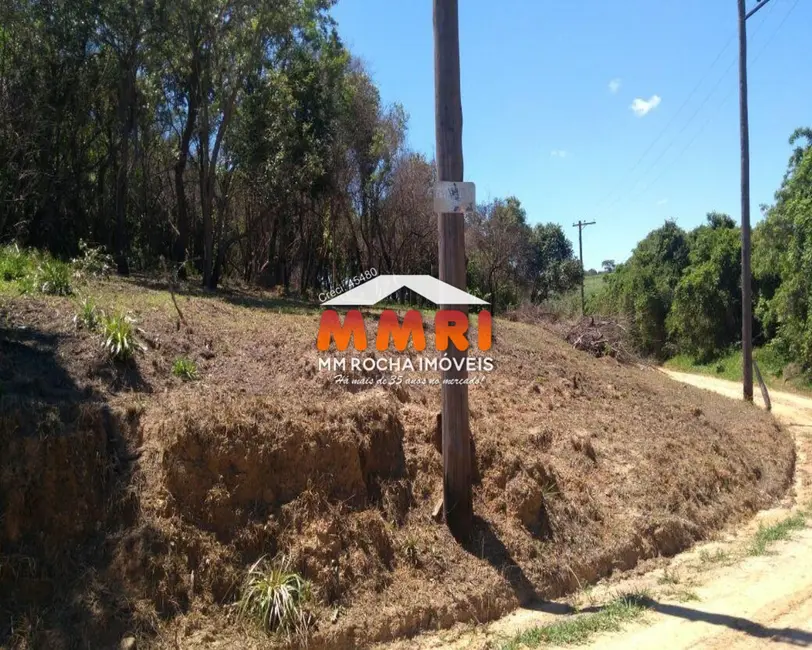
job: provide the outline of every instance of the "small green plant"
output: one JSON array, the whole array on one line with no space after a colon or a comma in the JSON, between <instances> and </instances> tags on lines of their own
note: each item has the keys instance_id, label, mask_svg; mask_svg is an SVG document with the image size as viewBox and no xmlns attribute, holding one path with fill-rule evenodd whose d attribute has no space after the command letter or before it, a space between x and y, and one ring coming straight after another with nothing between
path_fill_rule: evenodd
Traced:
<instances>
[{"instance_id":1,"label":"small green plant","mask_svg":"<svg viewBox=\"0 0 812 650\"><path fill-rule=\"evenodd\" d=\"M31 256L14 244L0 248L0 280L8 282L19 280L31 272L32 263Z\"/></svg>"},{"instance_id":2,"label":"small green plant","mask_svg":"<svg viewBox=\"0 0 812 650\"><path fill-rule=\"evenodd\" d=\"M680 577L678 571L667 566L664 570L663 574L658 580L658 584L671 584L675 585L680 583Z\"/></svg>"},{"instance_id":3,"label":"small green plant","mask_svg":"<svg viewBox=\"0 0 812 650\"><path fill-rule=\"evenodd\" d=\"M133 325L133 320L127 316L119 313L111 316L102 314L101 322L103 337L103 347L111 359L115 361L125 361L131 358L135 349L135 345Z\"/></svg>"},{"instance_id":4,"label":"small green plant","mask_svg":"<svg viewBox=\"0 0 812 650\"><path fill-rule=\"evenodd\" d=\"M720 548L718 548L712 553L706 549L702 549L699 554L699 559L703 565L707 565L717 563L728 564L731 560L730 553Z\"/></svg>"},{"instance_id":5,"label":"small green plant","mask_svg":"<svg viewBox=\"0 0 812 650\"><path fill-rule=\"evenodd\" d=\"M173 364L172 371L173 375L180 378L185 381L192 381L198 379L198 373L196 363L191 359L184 357L180 357L175 360Z\"/></svg>"},{"instance_id":6,"label":"small green plant","mask_svg":"<svg viewBox=\"0 0 812 650\"><path fill-rule=\"evenodd\" d=\"M688 602L701 600L699 596L695 591L685 588L674 588L667 595L675 599L680 602Z\"/></svg>"},{"instance_id":7,"label":"small green plant","mask_svg":"<svg viewBox=\"0 0 812 650\"><path fill-rule=\"evenodd\" d=\"M80 256L71 260L71 264L76 271L80 274L100 278L108 276L112 272L114 260L112 256L106 253L104 246L92 247L83 240L79 241Z\"/></svg>"},{"instance_id":8,"label":"small green plant","mask_svg":"<svg viewBox=\"0 0 812 650\"><path fill-rule=\"evenodd\" d=\"M407 563L412 566L416 566L419 564L418 553L418 543L416 537L410 536L403 541L403 550Z\"/></svg>"},{"instance_id":9,"label":"small green plant","mask_svg":"<svg viewBox=\"0 0 812 650\"><path fill-rule=\"evenodd\" d=\"M251 566L242 588L238 609L241 618L253 621L265 630L282 634L289 639L295 636L305 641L312 621L306 607L312 595L310 583L292 570L290 560L284 556L276 562L270 562L264 555Z\"/></svg>"},{"instance_id":10,"label":"small green plant","mask_svg":"<svg viewBox=\"0 0 812 650\"><path fill-rule=\"evenodd\" d=\"M72 294L70 270L68 265L58 260L48 259L43 262L37 271L36 282L39 291L46 294L65 296Z\"/></svg>"},{"instance_id":11,"label":"small green plant","mask_svg":"<svg viewBox=\"0 0 812 650\"><path fill-rule=\"evenodd\" d=\"M545 502L550 500L556 497L560 496L560 492L556 483L552 480L542 483L541 489L542 495L545 501Z\"/></svg>"},{"instance_id":12,"label":"small green plant","mask_svg":"<svg viewBox=\"0 0 812 650\"><path fill-rule=\"evenodd\" d=\"M78 328L83 328L89 331L95 331L100 323L100 314L93 299L89 297L85 297L79 304L79 310L74 316L73 323Z\"/></svg>"},{"instance_id":13,"label":"small green plant","mask_svg":"<svg viewBox=\"0 0 812 650\"><path fill-rule=\"evenodd\" d=\"M774 542L788 539L793 531L803 529L806 525L806 519L804 513L798 513L770 526L760 525L758 530L749 549L749 555L765 555L767 551L767 547Z\"/></svg>"}]
</instances>

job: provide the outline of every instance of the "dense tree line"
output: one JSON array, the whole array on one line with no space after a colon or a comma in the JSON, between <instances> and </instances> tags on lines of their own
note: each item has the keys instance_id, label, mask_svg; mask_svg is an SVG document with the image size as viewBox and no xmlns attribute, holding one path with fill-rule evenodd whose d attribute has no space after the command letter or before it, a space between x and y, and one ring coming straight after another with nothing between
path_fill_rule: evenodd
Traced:
<instances>
[{"instance_id":1,"label":"dense tree line","mask_svg":"<svg viewBox=\"0 0 812 650\"><path fill-rule=\"evenodd\" d=\"M330 14L330 0L13 0L0 7L0 240L43 249L64 258L76 254L81 239L105 246L114 253L119 273L161 268L167 259L181 276L200 273L204 286L214 289L226 274L250 282L302 293L329 286L374 266L380 273L437 273L436 217L431 204L434 164L406 146L407 117L401 105L385 106L371 77L343 45ZM496 201L471 219L470 256L474 288L505 304L524 296L541 298L571 282L575 271L563 233L555 233L549 262L544 256L550 233L529 227L518 200Z\"/></svg>"},{"instance_id":2,"label":"dense tree line","mask_svg":"<svg viewBox=\"0 0 812 650\"><path fill-rule=\"evenodd\" d=\"M628 320L632 337L643 352L663 358L682 351L701 361L713 359L741 342L741 263L740 228L729 216L713 212L707 215L707 223L687 233L671 221L652 231L638 244L629 260L608 276L603 290L594 298L593 309L625 315ZM812 129L797 129L789 139L794 148L785 177L772 205L764 208L765 217L753 231L754 338L757 344L770 344L788 359L798 362L807 371L812 370Z\"/></svg>"}]
</instances>

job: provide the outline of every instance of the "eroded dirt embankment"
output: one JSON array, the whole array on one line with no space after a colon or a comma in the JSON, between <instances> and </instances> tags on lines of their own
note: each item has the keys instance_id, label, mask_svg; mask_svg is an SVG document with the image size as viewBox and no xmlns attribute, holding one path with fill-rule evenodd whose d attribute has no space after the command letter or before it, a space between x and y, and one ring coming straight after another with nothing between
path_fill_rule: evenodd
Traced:
<instances>
[{"instance_id":1,"label":"eroded dirt embankment","mask_svg":"<svg viewBox=\"0 0 812 650\"><path fill-rule=\"evenodd\" d=\"M494 619L531 598L551 598L658 554L673 554L722 526L773 502L790 484L794 460L792 440L767 415L692 388L679 389L658 373L577 352L542 328L498 320L493 354L498 369L471 391L471 424L476 446L475 535L463 548L430 515L441 493L442 460L434 441L439 392L430 386L348 390L317 371L316 314L278 314L201 299L188 299L183 309L192 326L176 328L170 311L142 308L139 323L155 343L125 372L96 362L94 343L70 328L69 308L57 302L20 304L1 335L0 377L5 387L0 416L0 499L5 517L0 542L0 580L15 591L32 582L52 585L21 604L4 598L0 628L8 639L32 611L44 613L23 637L28 639L98 644L126 631L158 645L253 647L268 642L232 623L229 607L247 565L263 554L286 553L317 590L312 647L351 647L466 621ZM15 424L32 399L18 387L33 350L61 372L72 393L52 393L49 375L38 374L39 401L99 410L99 417L60 418L63 427L50 431L37 421ZM180 351L197 359L203 380L185 385L167 373L172 360ZM37 576L8 568L37 562ZM50 499L56 485L82 486ZM137 309L145 291L126 296ZM50 548L71 559L57 564ZM60 517L70 520L77 534L69 534Z\"/></svg>"}]
</instances>

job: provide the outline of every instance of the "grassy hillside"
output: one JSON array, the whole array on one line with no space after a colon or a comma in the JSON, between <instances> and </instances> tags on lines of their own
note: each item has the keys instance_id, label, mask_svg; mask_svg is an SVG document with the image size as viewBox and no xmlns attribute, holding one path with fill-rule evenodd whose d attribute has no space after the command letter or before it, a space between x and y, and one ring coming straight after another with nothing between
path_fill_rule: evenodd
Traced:
<instances>
[{"instance_id":1,"label":"grassy hillside","mask_svg":"<svg viewBox=\"0 0 812 650\"><path fill-rule=\"evenodd\" d=\"M561 318L573 319L581 315L581 298L580 287L579 287L563 296L558 296L544 303L544 307ZM605 274L591 276L585 276L584 283L584 291L587 307L587 313L589 313L590 298L602 289Z\"/></svg>"}]
</instances>

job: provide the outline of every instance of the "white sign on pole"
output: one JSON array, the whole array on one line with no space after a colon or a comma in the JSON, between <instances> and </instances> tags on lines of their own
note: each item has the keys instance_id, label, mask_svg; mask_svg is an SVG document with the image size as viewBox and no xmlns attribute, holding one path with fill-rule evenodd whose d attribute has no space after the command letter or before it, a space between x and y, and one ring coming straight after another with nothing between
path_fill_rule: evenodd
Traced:
<instances>
[{"instance_id":1,"label":"white sign on pole","mask_svg":"<svg viewBox=\"0 0 812 650\"><path fill-rule=\"evenodd\" d=\"M462 213L473 212L475 209L476 201L475 184L471 182L462 182L438 181L435 186L434 203L434 210L438 213Z\"/></svg>"}]
</instances>

